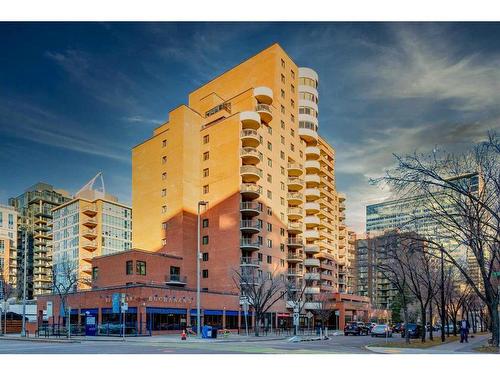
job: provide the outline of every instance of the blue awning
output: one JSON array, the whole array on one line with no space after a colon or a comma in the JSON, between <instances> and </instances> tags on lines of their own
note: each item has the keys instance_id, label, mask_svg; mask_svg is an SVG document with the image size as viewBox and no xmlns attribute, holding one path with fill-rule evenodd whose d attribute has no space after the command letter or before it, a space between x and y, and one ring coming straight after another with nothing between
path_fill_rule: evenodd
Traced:
<instances>
[{"instance_id":1,"label":"blue awning","mask_svg":"<svg viewBox=\"0 0 500 375\"><path fill-rule=\"evenodd\" d=\"M243 318L245 315L244 311L240 311L240 314ZM253 315L253 312L252 311L248 311L247 314L249 316Z\"/></svg>"},{"instance_id":2,"label":"blue awning","mask_svg":"<svg viewBox=\"0 0 500 375\"><path fill-rule=\"evenodd\" d=\"M78 309L71 309L71 310L70 314L73 315L78 315L79 311Z\"/></svg>"},{"instance_id":3,"label":"blue awning","mask_svg":"<svg viewBox=\"0 0 500 375\"><path fill-rule=\"evenodd\" d=\"M169 308L161 308L151 307L147 307L146 309L146 313L166 314L174 314L183 315L187 314L187 309Z\"/></svg>"},{"instance_id":4,"label":"blue awning","mask_svg":"<svg viewBox=\"0 0 500 375\"><path fill-rule=\"evenodd\" d=\"M111 308L101 308L101 313L104 314L113 314L113 309ZM126 311L127 315L129 313L137 313L137 307L128 307L128 310Z\"/></svg>"},{"instance_id":5,"label":"blue awning","mask_svg":"<svg viewBox=\"0 0 500 375\"><path fill-rule=\"evenodd\" d=\"M226 316L238 316L238 311L226 311Z\"/></svg>"},{"instance_id":6,"label":"blue awning","mask_svg":"<svg viewBox=\"0 0 500 375\"><path fill-rule=\"evenodd\" d=\"M96 308L88 308L86 309L81 309L81 313L83 314L87 314L88 313L90 315L97 315L98 313L98 309Z\"/></svg>"},{"instance_id":7,"label":"blue awning","mask_svg":"<svg viewBox=\"0 0 500 375\"><path fill-rule=\"evenodd\" d=\"M207 315L223 315L223 310L204 310L204 314Z\"/></svg>"}]
</instances>

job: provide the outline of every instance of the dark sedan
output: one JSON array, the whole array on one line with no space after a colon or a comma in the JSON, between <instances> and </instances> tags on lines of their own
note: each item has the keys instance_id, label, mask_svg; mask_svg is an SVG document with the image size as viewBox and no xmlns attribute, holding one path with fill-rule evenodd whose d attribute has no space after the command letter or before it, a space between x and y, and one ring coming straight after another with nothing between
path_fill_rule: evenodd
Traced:
<instances>
[{"instance_id":1,"label":"dark sedan","mask_svg":"<svg viewBox=\"0 0 500 375\"><path fill-rule=\"evenodd\" d=\"M392 332L389 326L384 324L379 324L381 325L376 325L371 331L371 336L374 337L380 337L378 336L385 337L392 337Z\"/></svg>"}]
</instances>

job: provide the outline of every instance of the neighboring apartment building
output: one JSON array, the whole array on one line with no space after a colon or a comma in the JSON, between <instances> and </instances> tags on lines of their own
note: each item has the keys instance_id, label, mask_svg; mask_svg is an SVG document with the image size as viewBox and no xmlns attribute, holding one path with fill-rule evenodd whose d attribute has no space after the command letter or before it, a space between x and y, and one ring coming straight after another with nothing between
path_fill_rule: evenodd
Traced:
<instances>
[{"instance_id":1,"label":"neighboring apartment building","mask_svg":"<svg viewBox=\"0 0 500 375\"><path fill-rule=\"evenodd\" d=\"M27 189L24 193L15 198L9 198L9 205L15 207L19 214L17 240L18 245L17 268L18 281L23 280L23 256L27 253L27 298L29 299L51 291L51 280L52 270L51 266L52 256L52 235L51 231L52 209L66 202L71 198L65 190L56 189L51 185L40 182ZM22 284L18 282L18 295L22 297Z\"/></svg>"},{"instance_id":2,"label":"neighboring apartment building","mask_svg":"<svg viewBox=\"0 0 500 375\"><path fill-rule=\"evenodd\" d=\"M279 273L298 285L305 281L306 309L318 308L315 299L322 290L347 292L348 278L341 289L338 280L338 266L349 268L347 242L340 244L341 232L346 239L344 197L336 192L334 174L334 151L318 134L318 75L310 68L299 68L277 43L190 93L188 105L182 105L170 112L169 121L155 129L152 137L134 148L132 154L132 197L134 213L133 247L183 257L181 276L187 276L186 285L193 288L196 280L196 230L198 203L206 200L209 206L202 210L201 230L202 274L201 287L206 291L239 292L234 282L234 272L239 269L264 275ZM275 312L286 309L284 301L274 307Z\"/></svg>"},{"instance_id":3,"label":"neighboring apartment building","mask_svg":"<svg viewBox=\"0 0 500 375\"><path fill-rule=\"evenodd\" d=\"M77 276L79 280L78 289L89 289L92 275L92 259L97 256L103 256L125 251L131 249L132 239L132 209L118 202L118 198L90 188L79 191L73 199L53 209L53 264L58 283L64 284L68 282L64 271L72 269L78 270Z\"/></svg>"},{"instance_id":4,"label":"neighboring apartment building","mask_svg":"<svg viewBox=\"0 0 500 375\"><path fill-rule=\"evenodd\" d=\"M17 216L18 216L17 212L13 207L0 204L0 299L2 299L3 284L5 283L9 284L11 288L15 289L17 286Z\"/></svg>"}]
</instances>

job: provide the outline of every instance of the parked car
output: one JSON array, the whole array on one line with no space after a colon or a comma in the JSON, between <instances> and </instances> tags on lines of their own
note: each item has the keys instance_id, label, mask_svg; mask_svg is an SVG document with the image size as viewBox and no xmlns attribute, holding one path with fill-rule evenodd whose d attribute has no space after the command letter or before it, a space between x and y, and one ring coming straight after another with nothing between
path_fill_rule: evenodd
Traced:
<instances>
[{"instance_id":1,"label":"parked car","mask_svg":"<svg viewBox=\"0 0 500 375\"><path fill-rule=\"evenodd\" d=\"M408 323L404 328L401 333L401 337L406 337L407 333L408 334L410 338L419 338L421 335L422 330L422 326L415 323Z\"/></svg>"},{"instance_id":2,"label":"parked car","mask_svg":"<svg viewBox=\"0 0 500 375\"><path fill-rule=\"evenodd\" d=\"M389 326L385 324L381 324L374 326L372 330L371 331L371 336L374 337L380 336L383 337L392 337L392 332Z\"/></svg>"},{"instance_id":3,"label":"parked car","mask_svg":"<svg viewBox=\"0 0 500 375\"><path fill-rule=\"evenodd\" d=\"M370 324L368 328L368 332L371 333L372 329L378 324L373 322L371 323Z\"/></svg>"},{"instance_id":4,"label":"parked car","mask_svg":"<svg viewBox=\"0 0 500 375\"><path fill-rule=\"evenodd\" d=\"M367 335L368 333L368 329L364 324L363 322L353 322L347 324L344 329L344 334L345 336L352 335Z\"/></svg>"},{"instance_id":5,"label":"parked car","mask_svg":"<svg viewBox=\"0 0 500 375\"><path fill-rule=\"evenodd\" d=\"M397 333L401 333L404 327L405 326L401 323L397 323L395 324L394 324L392 328L392 332Z\"/></svg>"}]
</instances>

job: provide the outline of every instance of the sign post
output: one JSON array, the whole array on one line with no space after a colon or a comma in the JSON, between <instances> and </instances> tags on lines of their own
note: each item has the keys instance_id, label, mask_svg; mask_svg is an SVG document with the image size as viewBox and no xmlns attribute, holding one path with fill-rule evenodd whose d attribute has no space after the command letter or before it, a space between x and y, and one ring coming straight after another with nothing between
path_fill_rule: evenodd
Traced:
<instances>
[{"instance_id":1,"label":"sign post","mask_svg":"<svg viewBox=\"0 0 500 375\"><path fill-rule=\"evenodd\" d=\"M122 321L122 336L124 341L125 339L125 335L126 317L126 312L128 309L128 303L126 303L126 295L123 293L121 293L121 301Z\"/></svg>"}]
</instances>

